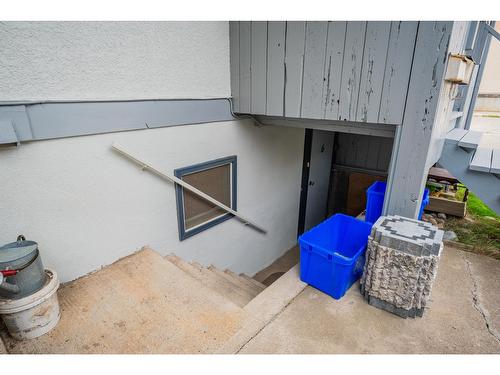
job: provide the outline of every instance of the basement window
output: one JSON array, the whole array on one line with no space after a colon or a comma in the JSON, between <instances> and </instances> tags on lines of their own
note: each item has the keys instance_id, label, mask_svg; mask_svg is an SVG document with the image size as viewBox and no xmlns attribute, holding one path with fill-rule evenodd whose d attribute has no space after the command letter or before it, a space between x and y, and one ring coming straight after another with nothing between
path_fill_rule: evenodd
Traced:
<instances>
[{"instance_id":1,"label":"basement window","mask_svg":"<svg viewBox=\"0 0 500 375\"><path fill-rule=\"evenodd\" d=\"M231 156L177 169L174 172L175 176L227 206L236 211L236 180L236 172L237 160L236 156ZM205 230L233 217L233 215L179 185L176 185L176 193L178 220L179 238L181 241L200 232Z\"/></svg>"}]
</instances>

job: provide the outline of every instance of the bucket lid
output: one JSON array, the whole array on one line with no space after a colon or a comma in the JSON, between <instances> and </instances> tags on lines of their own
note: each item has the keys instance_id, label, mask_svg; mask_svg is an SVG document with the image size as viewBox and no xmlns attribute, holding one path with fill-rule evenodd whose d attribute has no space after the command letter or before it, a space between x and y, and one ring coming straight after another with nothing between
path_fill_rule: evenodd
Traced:
<instances>
[{"instance_id":1,"label":"bucket lid","mask_svg":"<svg viewBox=\"0 0 500 375\"><path fill-rule=\"evenodd\" d=\"M36 242L32 241L24 240L13 242L0 247L0 263L9 263L14 262L28 256L32 254L34 256L37 250L38 246Z\"/></svg>"}]
</instances>

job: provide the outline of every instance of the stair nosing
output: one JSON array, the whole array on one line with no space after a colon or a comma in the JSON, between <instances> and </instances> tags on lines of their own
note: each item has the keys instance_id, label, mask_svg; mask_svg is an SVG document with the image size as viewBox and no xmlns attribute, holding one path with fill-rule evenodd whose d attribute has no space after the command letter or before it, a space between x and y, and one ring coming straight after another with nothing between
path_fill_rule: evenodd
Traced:
<instances>
[{"instance_id":1,"label":"stair nosing","mask_svg":"<svg viewBox=\"0 0 500 375\"><path fill-rule=\"evenodd\" d=\"M266 285L243 273L242 272L239 276L245 279L263 290L266 288Z\"/></svg>"},{"instance_id":2,"label":"stair nosing","mask_svg":"<svg viewBox=\"0 0 500 375\"><path fill-rule=\"evenodd\" d=\"M253 299L259 293L254 293L254 290L248 287L244 284L240 282L237 282L240 280L235 280L232 276L212 265L208 267L208 269L215 272L232 284L237 288L246 294L248 294Z\"/></svg>"},{"instance_id":3,"label":"stair nosing","mask_svg":"<svg viewBox=\"0 0 500 375\"><path fill-rule=\"evenodd\" d=\"M242 290L229 281L218 274L200 265L196 262L188 262L181 258L175 255L172 256L182 265L172 262L166 255L165 259L184 272L189 276L198 282L241 308L250 302L254 297L247 293L242 292ZM218 288L217 287L217 281L213 281L214 285L207 281L207 277L217 278L219 282L224 284L219 287L223 288L224 285L235 294L228 295L229 293Z\"/></svg>"},{"instance_id":4,"label":"stair nosing","mask_svg":"<svg viewBox=\"0 0 500 375\"><path fill-rule=\"evenodd\" d=\"M246 285L253 290L258 293L260 293L263 289L258 286L255 285L249 281L239 275L228 269L225 269L224 272L228 274L240 282Z\"/></svg>"}]
</instances>

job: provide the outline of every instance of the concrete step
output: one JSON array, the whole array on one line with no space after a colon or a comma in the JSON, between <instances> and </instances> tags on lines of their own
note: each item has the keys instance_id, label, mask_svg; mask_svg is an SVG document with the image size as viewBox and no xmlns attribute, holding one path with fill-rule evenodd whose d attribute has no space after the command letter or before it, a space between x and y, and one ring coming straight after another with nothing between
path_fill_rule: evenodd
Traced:
<instances>
[{"instance_id":1,"label":"concrete step","mask_svg":"<svg viewBox=\"0 0 500 375\"><path fill-rule=\"evenodd\" d=\"M297 264L256 297L249 304L244 307L244 311L247 313L241 329L217 350L217 354L232 354L237 353L268 324L298 295L303 291L307 284L300 280L300 266Z\"/></svg>"},{"instance_id":2,"label":"concrete step","mask_svg":"<svg viewBox=\"0 0 500 375\"><path fill-rule=\"evenodd\" d=\"M244 284L251 289L256 293L256 295L263 291L264 288L265 290L265 287L263 287L256 285L250 281L226 268L224 272L235 278L240 282Z\"/></svg>"},{"instance_id":3,"label":"concrete step","mask_svg":"<svg viewBox=\"0 0 500 375\"><path fill-rule=\"evenodd\" d=\"M264 290L266 287L267 286L263 284L247 275L243 273L242 272L239 276L245 279L258 287L262 290Z\"/></svg>"},{"instance_id":4,"label":"concrete step","mask_svg":"<svg viewBox=\"0 0 500 375\"><path fill-rule=\"evenodd\" d=\"M243 293L244 293L249 296L249 301L253 299L258 293L252 288L247 285L248 284L243 283L240 279L222 271L215 267L215 266L212 265L207 268L211 271L224 278L229 282L236 288Z\"/></svg>"},{"instance_id":5,"label":"concrete step","mask_svg":"<svg viewBox=\"0 0 500 375\"><path fill-rule=\"evenodd\" d=\"M98 271L66 284L60 288L58 292L61 308L61 320L54 330L43 336L32 340L18 341L2 335L9 353L208 353L216 350L239 330L246 315L243 309L201 283L151 249L146 248Z\"/></svg>"},{"instance_id":6,"label":"concrete step","mask_svg":"<svg viewBox=\"0 0 500 375\"><path fill-rule=\"evenodd\" d=\"M253 298L252 294L247 292L236 286L225 278L195 262L189 263L174 255L167 255L165 258L174 264L189 275L205 286L211 289L222 296L228 299L238 306L243 307Z\"/></svg>"}]
</instances>

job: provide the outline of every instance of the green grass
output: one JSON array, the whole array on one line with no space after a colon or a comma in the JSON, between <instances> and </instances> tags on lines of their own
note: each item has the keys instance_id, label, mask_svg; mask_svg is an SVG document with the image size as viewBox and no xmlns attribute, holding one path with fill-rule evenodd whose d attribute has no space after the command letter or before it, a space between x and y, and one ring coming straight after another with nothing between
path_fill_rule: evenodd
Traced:
<instances>
[{"instance_id":1,"label":"green grass","mask_svg":"<svg viewBox=\"0 0 500 375\"><path fill-rule=\"evenodd\" d=\"M450 217L445 223L445 230L452 230L457 234L458 242L473 246L472 252L489 256L494 258L500 260L500 216L498 215L488 207L476 196L473 193L469 192L467 204L467 218L456 218ZM457 191L457 198L462 199L465 191L465 186Z\"/></svg>"},{"instance_id":2,"label":"green grass","mask_svg":"<svg viewBox=\"0 0 500 375\"><path fill-rule=\"evenodd\" d=\"M445 221L445 230L452 230L457 234L458 242L473 246L471 250L472 252L489 256L494 258L500 260L500 219L481 217L475 217L471 215L466 219L451 218Z\"/></svg>"},{"instance_id":3,"label":"green grass","mask_svg":"<svg viewBox=\"0 0 500 375\"><path fill-rule=\"evenodd\" d=\"M476 195L469 191L467 203L467 212L472 215L482 217L488 216L489 217L500 218L500 216L498 215L481 201ZM458 191L456 195L457 199L462 200L465 192L465 187L460 186Z\"/></svg>"}]
</instances>

